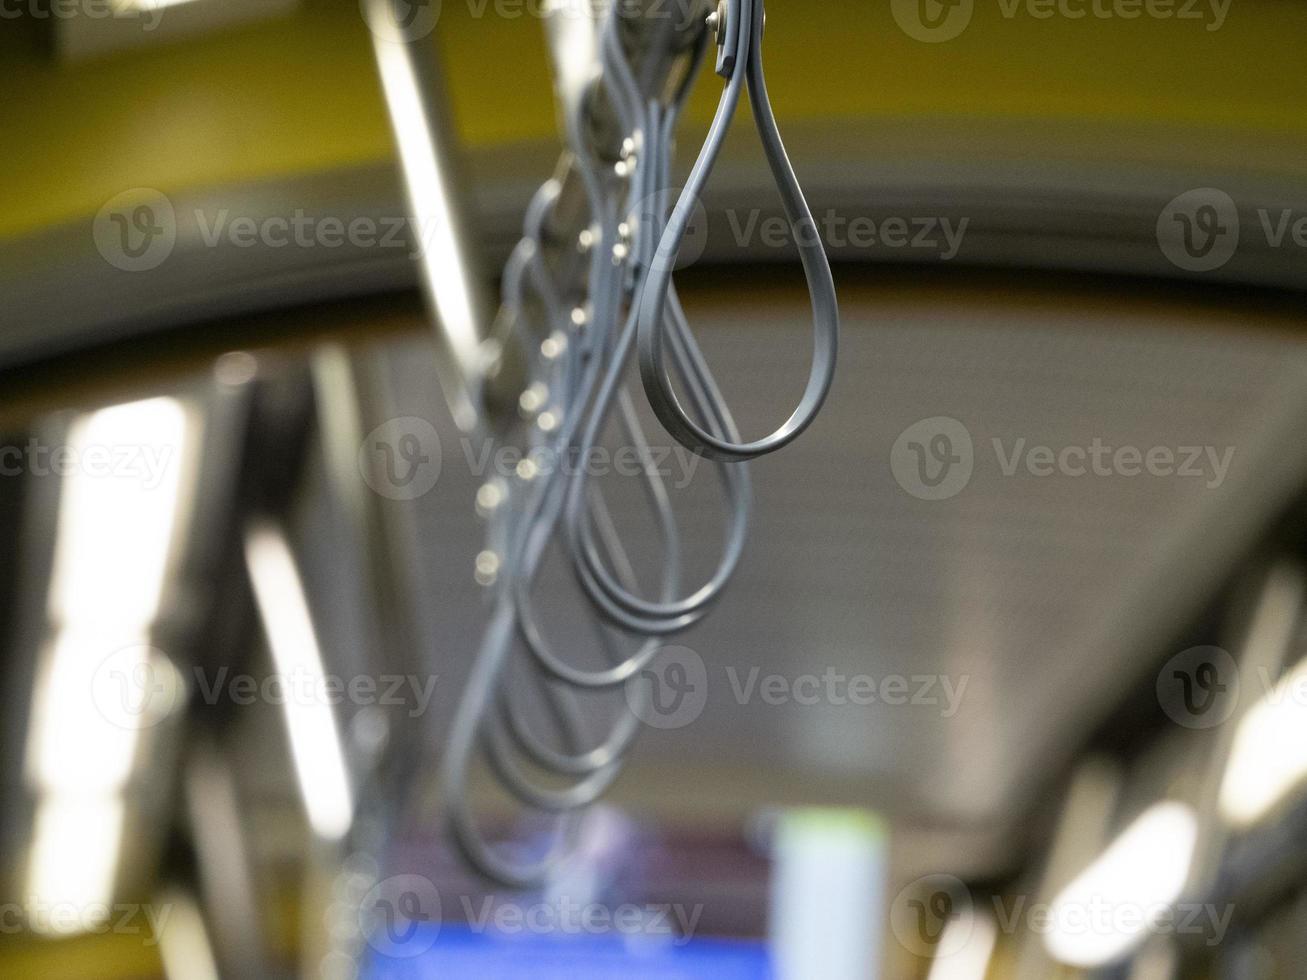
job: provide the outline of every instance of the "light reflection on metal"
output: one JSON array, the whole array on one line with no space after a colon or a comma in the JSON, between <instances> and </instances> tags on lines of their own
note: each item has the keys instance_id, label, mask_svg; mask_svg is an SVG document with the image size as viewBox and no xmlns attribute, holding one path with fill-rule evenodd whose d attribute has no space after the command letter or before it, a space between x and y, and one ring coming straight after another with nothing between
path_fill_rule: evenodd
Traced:
<instances>
[{"instance_id":1,"label":"light reflection on metal","mask_svg":"<svg viewBox=\"0 0 1307 980\"><path fill-rule=\"evenodd\" d=\"M325 672L304 589L292 555L283 535L273 525L260 523L247 532L245 544L246 561L256 601L276 669L284 678L307 678L310 690L323 690ZM330 704L320 699L287 697L283 703L297 777L312 829L321 837L333 841L343 837L352 824L353 802L338 726Z\"/></svg>"},{"instance_id":2,"label":"light reflection on metal","mask_svg":"<svg viewBox=\"0 0 1307 980\"><path fill-rule=\"evenodd\" d=\"M457 425L470 431L479 421L485 376L497 367L497 352L482 343L490 324L481 294L484 281L475 267L454 173L457 136L446 105L442 75L433 40L429 37L410 39L376 30L372 31L374 51L399 156L423 290L435 316L443 346L440 378ZM371 23L403 22L388 9L395 0L367 0Z\"/></svg>"}]
</instances>

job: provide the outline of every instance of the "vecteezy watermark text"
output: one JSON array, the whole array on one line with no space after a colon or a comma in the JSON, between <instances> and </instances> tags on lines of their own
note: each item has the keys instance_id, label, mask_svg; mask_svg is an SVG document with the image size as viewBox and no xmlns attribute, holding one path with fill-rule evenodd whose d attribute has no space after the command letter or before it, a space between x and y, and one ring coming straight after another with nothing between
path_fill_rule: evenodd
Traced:
<instances>
[{"instance_id":1,"label":"vecteezy watermark text","mask_svg":"<svg viewBox=\"0 0 1307 980\"><path fill-rule=\"evenodd\" d=\"M1031 442L1024 437L1008 440L996 437L990 440L998 472L1007 479L1015 477L1089 479L1120 478L1167 478L1199 480L1209 491L1222 487L1229 474L1236 455L1236 447L1189 444L1145 446L1113 443L1096 436L1087 442L1055 445ZM939 416L921 420L904 429L890 450L890 467L897 482L907 493L924 500L943 500L957 495L969 484L978 461L970 431L957 419Z\"/></svg>"},{"instance_id":2,"label":"vecteezy watermark text","mask_svg":"<svg viewBox=\"0 0 1307 980\"><path fill-rule=\"evenodd\" d=\"M768 248L784 248L794 244L814 244L836 249L908 249L938 253L941 260L948 261L956 257L962 246L970 224L970 217L955 219L945 216L889 216L878 220L870 216L851 216L829 209L814 220L814 224L791 225L787 218L775 215L764 218L759 210L741 211L730 209L725 214L736 246L744 247L757 243Z\"/></svg>"},{"instance_id":3,"label":"vecteezy watermark text","mask_svg":"<svg viewBox=\"0 0 1307 980\"><path fill-rule=\"evenodd\" d=\"M530 903L498 895L459 895L455 904L442 895L431 880L421 875L406 874L389 877L375 884L359 904L359 931L373 949L390 958L410 958L420 955L435 944L443 921L461 919L466 928L475 934L561 936L617 936L627 938L651 938L681 946L694 938L705 907L701 903L690 906L679 903L610 903L559 893Z\"/></svg>"},{"instance_id":4,"label":"vecteezy watermark text","mask_svg":"<svg viewBox=\"0 0 1307 980\"><path fill-rule=\"evenodd\" d=\"M595 445L584 451L576 445L543 444L526 449L460 436L459 451L465 471L477 480L506 479L543 479L560 472L569 478L582 474L592 478L657 478L672 489L682 490L690 485L703 458L681 446ZM447 462L438 432L429 420L418 417L402 417L389 420L370 432L359 448L357 460L362 479L378 494L396 500L414 500L433 490ZM557 425L557 419L545 410L535 416L537 426Z\"/></svg>"},{"instance_id":5,"label":"vecteezy watermark text","mask_svg":"<svg viewBox=\"0 0 1307 980\"><path fill-rule=\"evenodd\" d=\"M0 935L13 935L27 930L49 934L106 934L140 936L144 945L152 946L158 943L173 909L171 904L108 903L102 902L80 903L68 900L50 900L36 896L30 896L22 902L0 902Z\"/></svg>"},{"instance_id":6,"label":"vecteezy watermark text","mask_svg":"<svg viewBox=\"0 0 1307 980\"><path fill-rule=\"evenodd\" d=\"M114 196L97 212L91 232L100 255L114 267L129 272L148 272L170 259L180 240L196 243L204 248L333 249L403 249L411 259L421 259L446 230L434 217L418 221L407 216L340 215L311 213L300 207L283 214L240 214L227 207L178 209L166 194L151 188L133 188ZM847 215L830 209L812 220L793 224L785 217L763 213L760 209L725 211L729 232L736 248L757 247L780 249L812 243L839 250L900 249L934 253L943 261L955 259L963 245L971 219L936 215ZM697 201L693 217L675 260L680 269L700 259L707 245L708 223L703 205ZM679 196L679 190L666 195L651 195L634 211L641 221L653 220L652 211Z\"/></svg>"},{"instance_id":7,"label":"vecteezy watermark text","mask_svg":"<svg viewBox=\"0 0 1307 980\"><path fill-rule=\"evenodd\" d=\"M274 705L333 706L344 704L359 706L407 707L409 716L415 718L425 712L435 691L438 679L435 675L390 674L346 676L312 671L304 668L260 676L231 672L226 666L219 668L211 678L201 666L193 668L196 691L205 703L212 705L224 700L242 706L261 702Z\"/></svg>"},{"instance_id":8,"label":"vecteezy watermark text","mask_svg":"<svg viewBox=\"0 0 1307 980\"><path fill-rule=\"evenodd\" d=\"M941 717L952 718L960 708L970 678L967 674L955 678L946 675L922 674L909 676L892 674L877 678L867 674L845 674L830 666L821 674L803 674L792 677L774 673L763 675L759 667L753 667L743 674L734 666L728 666L725 671L734 697L739 705L747 704L756 699L765 704L776 706L791 704L802 706L869 706L879 704L890 706L924 706L941 708Z\"/></svg>"},{"instance_id":9,"label":"vecteezy watermark text","mask_svg":"<svg viewBox=\"0 0 1307 980\"><path fill-rule=\"evenodd\" d=\"M1024 19L1039 21L1063 20L1085 22L1152 20L1177 22L1201 27L1208 32L1218 31L1226 21L1233 0L995 0L998 14L1005 21ZM943 43L959 37L970 25L977 7L977 0L891 0L891 12L896 23L903 32L915 40L930 43Z\"/></svg>"},{"instance_id":10,"label":"vecteezy watermark text","mask_svg":"<svg viewBox=\"0 0 1307 980\"><path fill-rule=\"evenodd\" d=\"M122 19L140 20L141 31L151 32L157 29L164 15L164 5L153 3L128 3L123 0L0 0L0 20L10 20L26 17L36 20L70 20L76 18L85 18L89 20Z\"/></svg>"},{"instance_id":11,"label":"vecteezy watermark text","mask_svg":"<svg viewBox=\"0 0 1307 980\"><path fill-rule=\"evenodd\" d=\"M407 216L340 215L311 213L300 207L283 214L248 215L236 213L226 206L214 209L196 208L180 214L169 197L152 188L137 188L121 193L105 203L94 220L92 230L97 249L108 263L126 272L145 272L158 268L172 256L184 228L204 248L332 249L403 249L411 259L420 259L443 232L443 224L435 219L416 220Z\"/></svg>"},{"instance_id":12,"label":"vecteezy watermark text","mask_svg":"<svg viewBox=\"0 0 1307 980\"><path fill-rule=\"evenodd\" d=\"M811 672L794 675L765 673L757 666L744 670L730 664L724 668L726 689L738 706L760 703L771 707L808 708L868 708L872 707L930 709L945 718L953 718L962 706L970 679L969 675L891 674L880 676L844 672L832 665L819 673ZM694 722L705 710L711 687L719 683L711 679L707 665L697 652L685 646L668 646L659 651L658 656L626 685L625 694L629 708L648 726L658 729L680 729Z\"/></svg>"},{"instance_id":13,"label":"vecteezy watermark text","mask_svg":"<svg viewBox=\"0 0 1307 980\"><path fill-rule=\"evenodd\" d=\"M1023 470L1030 476L1039 477L1065 476L1070 477L1135 477L1140 476L1194 478L1203 479L1205 488L1216 489L1224 483L1235 453L1235 447L1193 446L1154 446L1143 448L1132 445L1111 446L1097 436L1087 445L1067 445L1063 446L1031 445L1023 438L1007 444L997 438L991 440L1002 474L1013 477Z\"/></svg>"},{"instance_id":14,"label":"vecteezy watermark text","mask_svg":"<svg viewBox=\"0 0 1307 980\"><path fill-rule=\"evenodd\" d=\"M1224 940L1234 913L1233 904L1137 902L1095 894L1076 901L1042 901L1023 894L995 894L979 899L962 880L951 874L931 874L915 880L900 890L890 907L890 929L907 952L920 956L946 960L968 948L982 915L1003 935L1031 934L1042 937L1123 936L1179 936L1214 948Z\"/></svg>"},{"instance_id":15,"label":"vecteezy watermark text","mask_svg":"<svg viewBox=\"0 0 1307 980\"><path fill-rule=\"evenodd\" d=\"M486 896L477 904L465 895L460 898L460 905L469 926L476 932L493 932L504 935L608 935L657 937L669 940L675 945L682 945L692 939L704 909L702 903L687 907L679 903L626 903L610 905L594 901L582 901L563 895L548 900L527 904Z\"/></svg>"},{"instance_id":16,"label":"vecteezy watermark text","mask_svg":"<svg viewBox=\"0 0 1307 980\"><path fill-rule=\"evenodd\" d=\"M26 443L19 445L0 445L0 477L14 477L23 475L64 477L76 473L95 479L133 480L140 483L144 489L151 490L159 486L173 457L175 446L168 444L96 444L79 447L68 445L50 445L36 438L29 438Z\"/></svg>"},{"instance_id":17,"label":"vecteezy watermark text","mask_svg":"<svg viewBox=\"0 0 1307 980\"><path fill-rule=\"evenodd\" d=\"M264 703L275 706L324 707L342 706L404 708L410 717L419 717L427 711L439 681L435 675L396 674L356 674L347 676L301 668L258 675L237 672L223 666L212 672L200 664L191 668L189 689L204 703L211 706L224 702L241 707ZM184 675L164 656L146 648L127 647L110 654L93 675L90 695L97 711L114 726L135 730L150 728L169 716L182 696Z\"/></svg>"}]
</instances>

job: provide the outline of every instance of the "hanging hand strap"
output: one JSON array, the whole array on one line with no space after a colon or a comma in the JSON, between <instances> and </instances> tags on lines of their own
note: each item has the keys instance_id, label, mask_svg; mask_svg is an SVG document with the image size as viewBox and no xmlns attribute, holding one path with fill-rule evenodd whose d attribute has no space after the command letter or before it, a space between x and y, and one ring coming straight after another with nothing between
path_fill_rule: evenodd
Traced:
<instances>
[{"instance_id":1,"label":"hanging hand strap","mask_svg":"<svg viewBox=\"0 0 1307 980\"><path fill-rule=\"evenodd\" d=\"M777 451L796 439L814 420L831 388L836 364L839 328L838 306L831 270L813 218L787 156L767 93L761 54L765 0L726 0L715 17L719 48L717 69L728 81L707 138L660 241L640 299L638 347L641 376L652 409L672 437L701 456L726 461L745 461ZM796 240L811 299L813 319L813 356L810 374L802 398L787 421L767 437L748 443L735 442L704 429L682 406L674 390L666 361L667 322L663 315L676 259L698 200L712 172L746 84L762 145Z\"/></svg>"}]
</instances>

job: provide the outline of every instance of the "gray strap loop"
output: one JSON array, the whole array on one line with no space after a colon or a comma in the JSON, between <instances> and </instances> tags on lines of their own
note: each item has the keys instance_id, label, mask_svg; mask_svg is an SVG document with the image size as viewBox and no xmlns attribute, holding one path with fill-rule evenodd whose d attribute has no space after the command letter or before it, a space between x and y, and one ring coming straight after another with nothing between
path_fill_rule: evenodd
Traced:
<instances>
[{"instance_id":1,"label":"gray strap loop","mask_svg":"<svg viewBox=\"0 0 1307 980\"><path fill-rule=\"evenodd\" d=\"M727 22L736 47L728 81L707 138L660 242L640 300L638 349L642 382L654 412L669 434L692 451L708 458L735 462L753 459L779 450L794 440L812 423L830 391L837 360L839 325L838 305L831 270L812 215L787 156L767 93L761 53L765 0L728 0ZM762 146L794 234L811 299L813 322L813 358L805 392L790 417L773 433L754 442L742 443L725 438L701 426L682 406L673 387L666 361L667 324L663 318L675 262L695 207L708 181L746 86L748 90Z\"/></svg>"}]
</instances>

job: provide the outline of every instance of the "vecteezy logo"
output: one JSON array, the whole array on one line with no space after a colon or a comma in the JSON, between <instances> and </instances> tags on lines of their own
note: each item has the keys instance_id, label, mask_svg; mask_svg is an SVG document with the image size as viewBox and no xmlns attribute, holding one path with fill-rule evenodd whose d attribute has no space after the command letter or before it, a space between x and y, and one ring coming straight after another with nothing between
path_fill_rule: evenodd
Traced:
<instances>
[{"instance_id":1,"label":"vecteezy logo","mask_svg":"<svg viewBox=\"0 0 1307 980\"><path fill-rule=\"evenodd\" d=\"M175 211L170 200L159 191L148 188L137 188L117 195L104 204L93 221L93 236L97 249L105 260L118 269L129 272L149 271L161 265L171 254L176 244L177 228Z\"/></svg>"},{"instance_id":2,"label":"vecteezy logo","mask_svg":"<svg viewBox=\"0 0 1307 980\"><path fill-rule=\"evenodd\" d=\"M911 38L928 43L938 43L954 39L968 27L974 11L974 0L891 0L891 12L898 26Z\"/></svg>"},{"instance_id":3,"label":"vecteezy logo","mask_svg":"<svg viewBox=\"0 0 1307 980\"><path fill-rule=\"evenodd\" d=\"M702 658L694 651L686 647L670 646L661 649L654 659L625 685L625 695L631 711L643 722L653 728L667 730L685 727L697 719L706 705L708 683L706 667Z\"/></svg>"},{"instance_id":4,"label":"vecteezy logo","mask_svg":"<svg viewBox=\"0 0 1307 980\"><path fill-rule=\"evenodd\" d=\"M364 898L359 909L361 931L370 946L384 956L395 958L412 958L424 954L436 943L440 925L441 899L435 885L427 878L417 875L399 875L385 879L372 888Z\"/></svg>"},{"instance_id":5,"label":"vecteezy logo","mask_svg":"<svg viewBox=\"0 0 1307 980\"><path fill-rule=\"evenodd\" d=\"M918 924L918 935L923 943L935 944L942 936L949 922L958 917L958 913L954 909L953 897L948 893L943 891L931 892L929 899L910 899L908 905L916 913Z\"/></svg>"},{"instance_id":6,"label":"vecteezy logo","mask_svg":"<svg viewBox=\"0 0 1307 980\"><path fill-rule=\"evenodd\" d=\"M706 209L699 197L694 197L687 205L689 211L684 232L680 240L677 252L673 255L658 251L651 257L651 267L661 271L671 265L674 271L686 268L696 263L702 256L708 244L708 218ZM632 212L634 219L640 226L665 228L682 196L682 188L673 187L661 194L653 194L643 198ZM660 243L672 240L660 234L658 238Z\"/></svg>"},{"instance_id":7,"label":"vecteezy logo","mask_svg":"<svg viewBox=\"0 0 1307 980\"><path fill-rule=\"evenodd\" d=\"M910 426L901 433L891 450L891 469L899 485L912 496L925 500L943 500L957 495L969 484L974 466L974 451L970 433L960 421L946 417L935 417L922 420Z\"/></svg>"},{"instance_id":8,"label":"vecteezy logo","mask_svg":"<svg viewBox=\"0 0 1307 980\"><path fill-rule=\"evenodd\" d=\"M1234 255L1238 245L1240 225L1237 205L1227 193L1215 188L1198 188L1178 195L1168 203L1159 216L1156 228L1157 240L1164 255L1177 267L1190 272L1212 271L1225 265Z\"/></svg>"},{"instance_id":9,"label":"vecteezy logo","mask_svg":"<svg viewBox=\"0 0 1307 980\"><path fill-rule=\"evenodd\" d=\"M360 0L360 10L371 31L382 40L395 43L411 42L429 36L438 22L441 10L441 0Z\"/></svg>"},{"instance_id":10,"label":"vecteezy logo","mask_svg":"<svg viewBox=\"0 0 1307 980\"><path fill-rule=\"evenodd\" d=\"M913 955L941 958L955 954L969 942L974 926L974 904L968 887L954 875L934 874L917 879L900 890L890 908L891 928L899 942Z\"/></svg>"},{"instance_id":11,"label":"vecteezy logo","mask_svg":"<svg viewBox=\"0 0 1307 980\"><path fill-rule=\"evenodd\" d=\"M1184 650L1169 660L1157 677L1156 692L1160 706L1171 720L1184 727L1192 729L1206 729L1216 727L1230 718L1238 703L1240 682L1237 664L1229 652L1217 646L1197 646Z\"/></svg>"},{"instance_id":12,"label":"vecteezy logo","mask_svg":"<svg viewBox=\"0 0 1307 980\"><path fill-rule=\"evenodd\" d=\"M385 497L396 500L414 500L426 494L435 486L441 471L441 448L438 433L428 420L416 417L402 417L390 420L373 430L364 440L358 455L358 465L365 482L375 491Z\"/></svg>"},{"instance_id":13,"label":"vecteezy logo","mask_svg":"<svg viewBox=\"0 0 1307 980\"><path fill-rule=\"evenodd\" d=\"M91 695L96 709L109 723L126 730L143 730L153 727L170 715L180 700L183 685L175 667L162 652L147 645L138 644L117 649L102 661L91 678Z\"/></svg>"}]
</instances>

